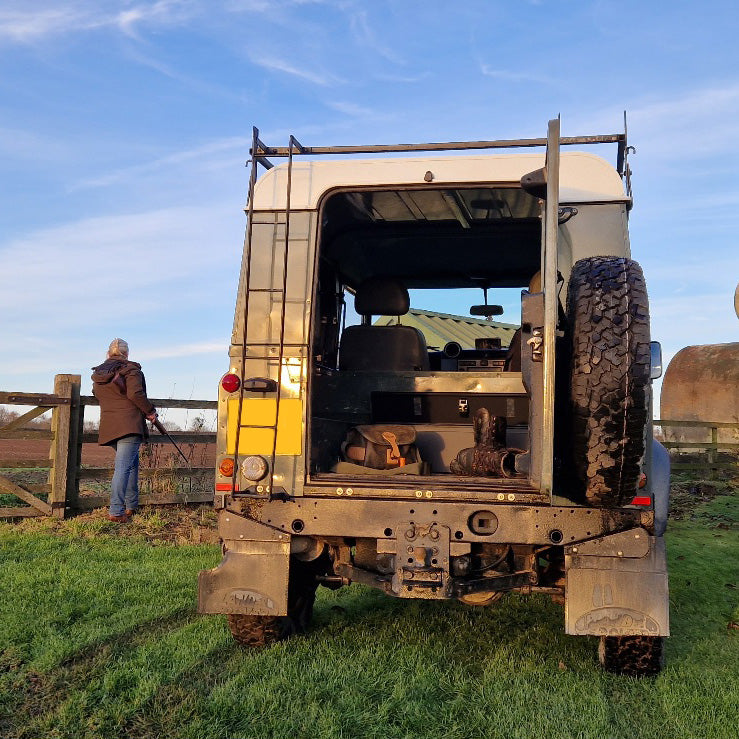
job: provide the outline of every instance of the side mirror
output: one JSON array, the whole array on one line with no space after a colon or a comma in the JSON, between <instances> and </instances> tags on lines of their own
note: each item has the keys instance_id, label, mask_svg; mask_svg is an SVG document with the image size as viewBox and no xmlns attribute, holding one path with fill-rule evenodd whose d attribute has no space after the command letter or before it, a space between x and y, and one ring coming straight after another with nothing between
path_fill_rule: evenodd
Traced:
<instances>
[{"instance_id":1,"label":"side mirror","mask_svg":"<svg viewBox=\"0 0 739 739\"><path fill-rule=\"evenodd\" d=\"M502 315L504 311L502 305L489 305L473 305L470 309L470 314L474 316L484 316L486 317Z\"/></svg>"},{"instance_id":2,"label":"side mirror","mask_svg":"<svg viewBox=\"0 0 739 739\"><path fill-rule=\"evenodd\" d=\"M663 371L662 362L662 355L661 344L658 342L654 341L650 343L650 379L657 379L661 376Z\"/></svg>"}]
</instances>

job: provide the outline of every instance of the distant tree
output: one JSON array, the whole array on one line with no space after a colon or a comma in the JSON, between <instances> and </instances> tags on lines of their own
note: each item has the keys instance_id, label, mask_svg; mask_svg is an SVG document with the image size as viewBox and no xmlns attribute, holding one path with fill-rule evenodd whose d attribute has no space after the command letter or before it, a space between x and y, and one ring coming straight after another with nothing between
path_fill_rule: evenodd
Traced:
<instances>
[{"instance_id":1,"label":"distant tree","mask_svg":"<svg viewBox=\"0 0 739 739\"><path fill-rule=\"evenodd\" d=\"M22 428L43 429L49 429L51 424L51 414L48 412L41 417L27 421L22 426ZM0 427L7 425L22 415L22 413L11 409L5 406L0 406Z\"/></svg>"},{"instance_id":2,"label":"distant tree","mask_svg":"<svg viewBox=\"0 0 739 739\"><path fill-rule=\"evenodd\" d=\"M0 428L10 423L20 415L16 412L11 410L5 406L0 406Z\"/></svg>"},{"instance_id":3,"label":"distant tree","mask_svg":"<svg viewBox=\"0 0 739 739\"><path fill-rule=\"evenodd\" d=\"M195 432L200 432L204 430L206 425L206 421L203 415L198 415L190 421L188 430Z\"/></svg>"}]
</instances>

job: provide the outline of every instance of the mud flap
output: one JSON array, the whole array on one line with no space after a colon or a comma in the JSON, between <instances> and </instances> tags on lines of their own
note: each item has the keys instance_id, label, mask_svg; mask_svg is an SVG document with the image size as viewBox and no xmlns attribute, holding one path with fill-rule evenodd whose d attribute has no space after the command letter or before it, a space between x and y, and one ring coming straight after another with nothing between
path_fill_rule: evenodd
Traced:
<instances>
[{"instance_id":1,"label":"mud flap","mask_svg":"<svg viewBox=\"0 0 739 739\"><path fill-rule=\"evenodd\" d=\"M290 547L290 534L235 514L227 509L219 512L219 532L223 540L225 551L223 560L216 568L199 572L198 613L211 613L282 616L287 614L287 601Z\"/></svg>"},{"instance_id":2,"label":"mud flap","mask_svg":"<svg viewBox=\"0 0 739 739\"><path fill-rule=\"evenodd\" d=\"M566 586L565 621L566 633L574 635L619 636L634 635L657 636L669 636L669 600L664 538L651 536L642 527L565 547Z\"/></svg>"}]
</instances>

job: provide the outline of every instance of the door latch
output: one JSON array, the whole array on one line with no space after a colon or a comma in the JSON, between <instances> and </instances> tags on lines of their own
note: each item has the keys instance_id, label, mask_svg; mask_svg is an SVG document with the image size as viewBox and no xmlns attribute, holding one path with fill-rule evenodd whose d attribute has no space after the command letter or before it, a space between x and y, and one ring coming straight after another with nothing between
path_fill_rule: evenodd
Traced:
<instances>
[{"instance_id":1,"label":"door latch","mask_svg":"<svg viewBox=\"0 0 739 739\"><path fill-rule=\"evenodd\" d=\"M532 337L527 340L527 344L531 346L532 352L532 361L537 362L541 362L543 359L543 342L544 342L542 330L541 328L534 328Z\"/></svg>"}]
</instances>

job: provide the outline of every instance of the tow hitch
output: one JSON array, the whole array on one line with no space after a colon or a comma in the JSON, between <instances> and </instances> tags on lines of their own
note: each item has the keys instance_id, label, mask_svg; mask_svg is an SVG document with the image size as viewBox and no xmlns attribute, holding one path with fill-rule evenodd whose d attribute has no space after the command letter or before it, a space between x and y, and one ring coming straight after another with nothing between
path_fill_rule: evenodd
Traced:
<instances>
[{"instance_id":1,"label":"tow hitch","mask_svg":"<svg viewBox=\"0 0 739 739\"><path fill-rule=\"evenodd\" d=\"M446 593L449 582L450 538L450 528L433 523L423 525L412 522L404 522L396 528L399 533L396 545L396 570L392 582L392 592L401 597L412 597L430 599L441 599L449 596Z\"/></svg>"}]
</instances>

